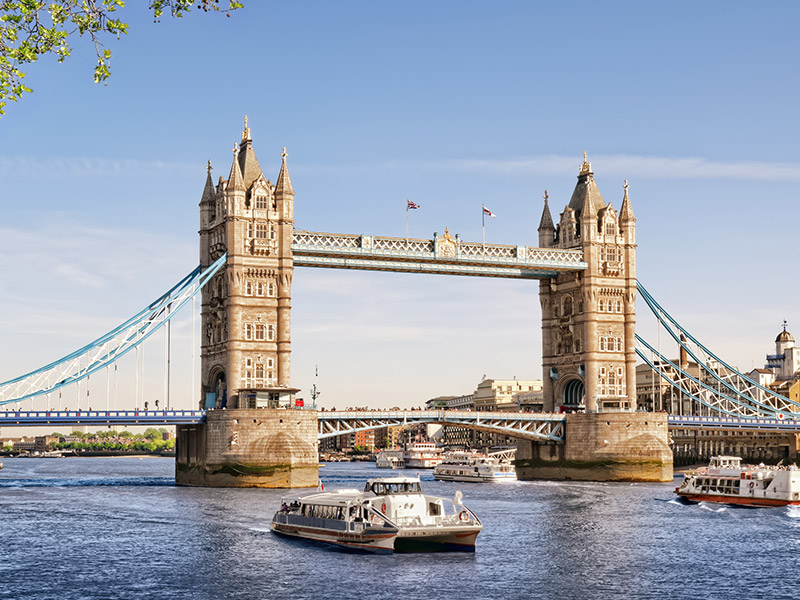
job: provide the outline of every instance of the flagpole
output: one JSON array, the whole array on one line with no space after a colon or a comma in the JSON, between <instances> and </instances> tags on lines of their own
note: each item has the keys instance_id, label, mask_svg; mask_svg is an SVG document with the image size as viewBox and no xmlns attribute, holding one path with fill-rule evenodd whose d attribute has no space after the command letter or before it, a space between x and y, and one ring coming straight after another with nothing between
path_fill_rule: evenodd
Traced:
<instances>
[{"instance_id":1,"label":"flagpole","mask_svg":"<svg viewBox=\"0 0 800 600\"><path fill-rule=\"evenodd\" d=\"M405 245L408 245L409 232L409 209L408 200L407 198L406 211L406 240L407 244Z\"/></svg>"},{"instance_id":2,"label":"flagpole","mask_svg":"<svg viewBox=\"0 0 800 600\"><path fill-rule=\"evenodd\" d=\"M482 216L482 244L484 247L484 253L485 251L485 208L483 205L481 210Z\"/></svg>"}]
</instances>

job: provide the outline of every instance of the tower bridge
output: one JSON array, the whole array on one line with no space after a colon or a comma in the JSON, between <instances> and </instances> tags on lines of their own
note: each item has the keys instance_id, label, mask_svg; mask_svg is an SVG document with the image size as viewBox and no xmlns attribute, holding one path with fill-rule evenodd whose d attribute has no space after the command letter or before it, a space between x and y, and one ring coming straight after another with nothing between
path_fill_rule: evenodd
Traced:
<instances>
[{"instance_id":1,"label":"tower bridge","mask_svg":"<svg viewBox=\"0 0 800 600\"><path fill-rule=\"evenodd\" d=\"M554 222L546 191L536 247L468 242L446 231L430 240L303 231L294 228L294 192L284 151L275 184L263 174L246 120L240 144L235 145L229 175L212 181L210 162L200 202L200 267L179 285L111 333L49 366L0 384L0 405L31 399L80 381L141 343L199 291L201 298L200 393L192 414L143 415L178 424L176 482L189 485L291 487L317 485L317 439L359 429L410 422L445 423L514 434L519 440L517 472L523 477L672 480L672 456L668 443L667 427L748 427L756 416L781 421L773 426L791 427L782 415L800 413L800 403L765 395L708 352L657 305L636 279L636 223L626 180L618 210L602 198L585 153L571 198ZM291 285L295 266L537 280L542 319L543 414L463 414L435 411L397 414L385 411L356 414L290 410L296 390L291 383ZM635 412L637 356L699 404L730 421L677 420L664 414ZM635 301L639 293L689 356L716 365L700 378L662 356L647 357L654 348L635 335ZM30 411L26 418L86 423L86 413L63 415ZM140 414L95 413L92 422L129 423ZM25 415L18 411L0 417L0 423L25 422Z\"/></svg>"}]
</instances>

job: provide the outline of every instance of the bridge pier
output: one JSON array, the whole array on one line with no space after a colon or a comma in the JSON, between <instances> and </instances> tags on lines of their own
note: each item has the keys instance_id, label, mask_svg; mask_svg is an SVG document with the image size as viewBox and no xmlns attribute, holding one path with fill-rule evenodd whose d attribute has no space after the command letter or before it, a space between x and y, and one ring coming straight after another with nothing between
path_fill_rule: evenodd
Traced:
<instances>
[{"instance_id":1,"label":"bridge pier","mask_svg":"<svg viewBox=\"0 0 800 600\"><path fill-rule=\"evenodd\" d=\"M208 410L206 422L193 425L181 425L177 427L175 480L178 485L217 487L252 487L283 488L314 487L318 485L317 412L310 410L300 410L259 408L245 409Z\"/></svg>"},{"instance_id":2,"label":"bridge pier","mask_svg":"<svg viewBox=\"0 0 800 600\"><path fill-rule=\"evenodd\" d=\"M615 412L611 413L578 413L566 415L565 443L541 443L524 440L519 440L516 461L517 477L522 480L546 479L552 480L613 481L673 481L673 455L668 443L667 415L663 413L643 413Z\"/></svg>"}]
</instances>

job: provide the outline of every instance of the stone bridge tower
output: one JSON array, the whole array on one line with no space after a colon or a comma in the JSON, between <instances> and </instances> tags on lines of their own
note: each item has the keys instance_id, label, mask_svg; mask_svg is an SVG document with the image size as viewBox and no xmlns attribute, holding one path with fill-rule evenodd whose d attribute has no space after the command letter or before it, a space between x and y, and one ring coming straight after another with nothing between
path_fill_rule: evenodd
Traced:
<instances>
[{"instance_id":1,"label":"stone bridge tower","mask_svg":"<svg viewBox=\"0 0 800 600\"><path fill-rule=\"evenodd\" d=\"M551 219L546 192L544 209L538 230L540 247L581 248L588 269L577 273L562 273L552 279L539 281L542 314L543 378L544 410L549 411L567 410L564 443L559 445L519 442L516 463L518 478L523 479L552 479L644 481L671 481L673 463L666 414L636 413L635 365L636 361L635 342L636 254L635 223L626 180L619 213L604 201L594 180L591 165L584 156L575 189L557 224Z\"/></svg>"},{"instance_id":2,"label":"stone bridge tower","mask_svg":"<svg viewBox=\"0 0 800 600\"><path fill-rule=\"evenodd\" d=\"M206 422L178 427L176 449L176 480L177 484L217 487L310 487L318 484L317 416L314 410L292 410L295 389L290 386L290 319L293 266L292 248L294 217L294 194L286 163L286 149L275 185L264 176L255 154L246 117L241 142L233 147L233 159L228 178L212 183L210 163L200 206L200 262L204 268L227 252L227 263L202 290L201 407L207 409Z\"/></svg>"},{"instance_id":3,"label":"stone bridge tower","mask_svg":"<svg viewBox=\"0 0 800 600\"><path fill-rule=\"evenodd\" d=\"M581 248L588 266L587 271L563 274L540 282L542 317L544 410L616 410L635 409L635 329L636 257L635 223L626 180L619 214L611 204L606 204L594 180L591 165L585 154L575 189L557 224L553 223L545 193L545 205L538 231L540 247Z\"/></svg>"},{"instance_id":4,"label":"stone bridge tower","mask_svg":"<svg viewBox=\"0 0 800 600\"><path fill-rule=\"evenodd\" d=\"M202 408L245 408L289 406L294 390L290 386L290 315L293 266L291 249L294 219L294 194L286 163L285 147L282 156L282 164L275 185L264 176L255 154L249 128L246 120L241 142L233 148L234 156L227 181L221 177L214 187L209 170L200 206L200 262L205 268L227 251L227 264L202 291L202 331L201 356Z\"/></svg>"}]
</instances>

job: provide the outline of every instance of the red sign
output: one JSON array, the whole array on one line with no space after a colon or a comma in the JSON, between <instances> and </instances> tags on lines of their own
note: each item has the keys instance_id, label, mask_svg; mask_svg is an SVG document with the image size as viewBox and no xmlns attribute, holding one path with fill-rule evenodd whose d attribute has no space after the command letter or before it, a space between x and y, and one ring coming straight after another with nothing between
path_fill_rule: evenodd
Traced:
<instances>
[{"instance_id":1,"label":"red sign","mask_svg":"<svg viewBox=\"0 0 800 600\"><path fill-rule=\"evenodd\" d=\"M295 406L298 407L304 407L304 400L302 399L296 399L295 402Z\"/></svg>"}]
</instances>

